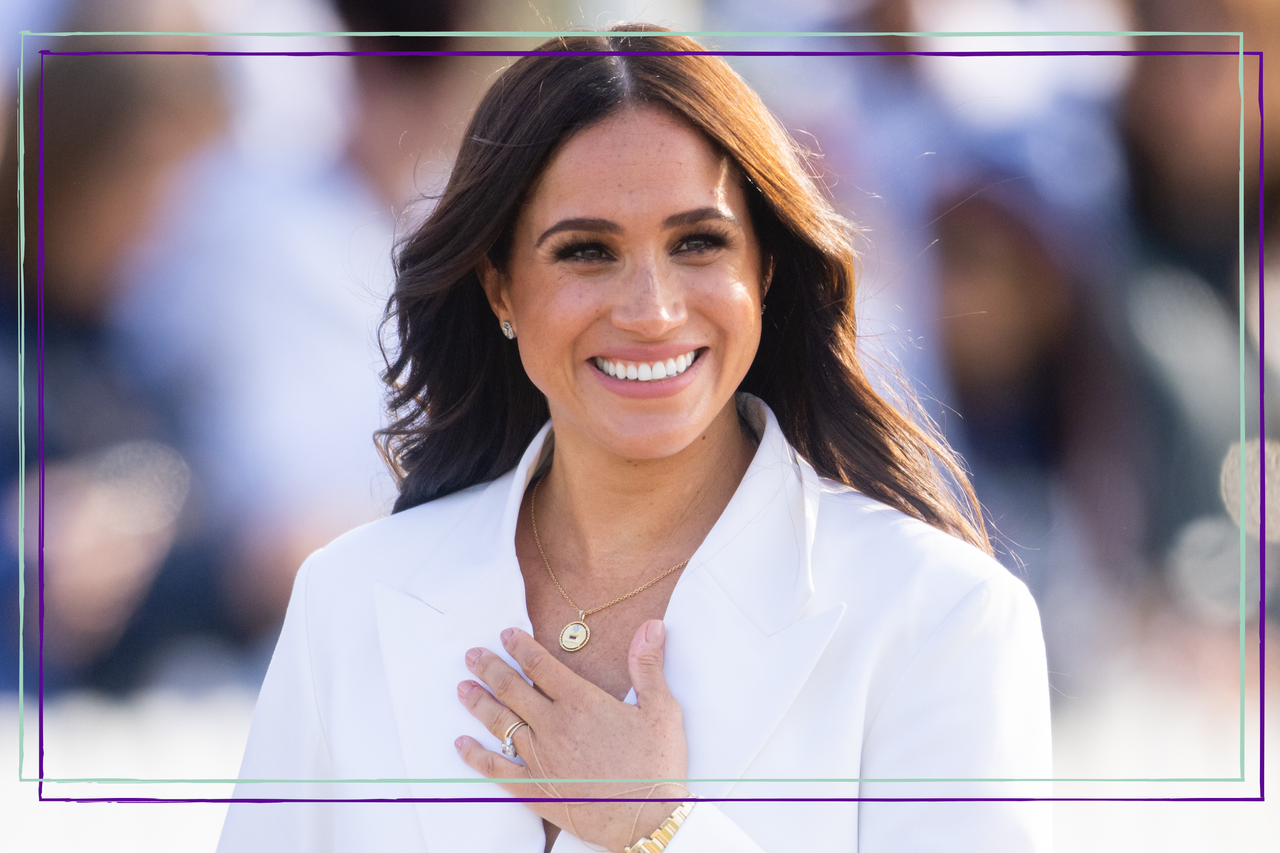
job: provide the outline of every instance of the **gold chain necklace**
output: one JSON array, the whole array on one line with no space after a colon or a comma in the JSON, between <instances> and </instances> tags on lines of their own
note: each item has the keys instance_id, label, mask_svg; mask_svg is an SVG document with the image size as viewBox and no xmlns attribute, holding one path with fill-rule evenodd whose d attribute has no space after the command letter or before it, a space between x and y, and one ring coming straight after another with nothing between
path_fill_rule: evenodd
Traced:
<instances>
[{"instance_id":1,"label":"gold chain necklace","mask_svg":"<svg viewBox=\"0 0 1280 853\"><path fill-rule=\"evenodd\" d=\"M536 519L536 497L542 476L534 484L530 504L532 529L539 552L550 576L561 595L579 615L578 619L566 625L559 634L560 646L567 651L572 652L582 649L590 639L590 631L585 622L586 617L623 601L645 590L688 564L689 559L684 560L638 588L601 606L588 610L578 608L556 578L539 537Z\"/></svg>"}]
</instances>

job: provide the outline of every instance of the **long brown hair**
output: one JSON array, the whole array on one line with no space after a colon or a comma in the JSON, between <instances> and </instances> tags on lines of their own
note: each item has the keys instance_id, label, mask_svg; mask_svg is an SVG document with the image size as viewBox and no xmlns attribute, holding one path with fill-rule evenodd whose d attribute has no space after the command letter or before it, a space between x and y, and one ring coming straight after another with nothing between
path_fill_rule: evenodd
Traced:
<instances>
[{"instance_id":1,"label":"long brown hair","mask_svg":"<svg viewBox=\"0 0 1280 853\"><path fill-rule=\"evenodd\" d=\"M546 41L538 50L558 53L521 57L493 82L470 123L446 189L431 217L400 246L386 322L394 322L401 346L385 372L393 423L378 434L379 447L400 481L396 512L498 477L513 467L549 414L546 400L525 374L516 345L501 336L476 272L486 258L502 271L507 263L515 220L530 188L556 150L574 133L629 105L658 105L681 116L732 159L745 177L751 218L761 246L764 269L773 269L758 352L739 389L757 395L773 410L788 442L822 474L991 552L977 501L957 458L922 416L918 426L873 391L855 352L855 261L851 226L830 205L801 151L748 85L723 61L686 36L566 35ZM665 33L648 25L625 24L614 31ZM947 481L964 497L958 503Z\"/></svg>"}]
</instances>

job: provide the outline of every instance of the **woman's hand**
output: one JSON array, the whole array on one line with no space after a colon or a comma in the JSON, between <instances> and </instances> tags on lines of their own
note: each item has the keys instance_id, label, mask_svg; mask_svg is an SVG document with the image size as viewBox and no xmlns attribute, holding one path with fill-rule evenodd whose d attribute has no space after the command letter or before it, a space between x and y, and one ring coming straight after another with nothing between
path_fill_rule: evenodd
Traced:
<instances>
[{"instance_id":1,"label":"woman's hand","mask_svg":"<svg viewBox=\"0 0 1280 853\"><path fill-rule=\"evenodd\" d=\"M685 779L687 771L687 754L681 708L668 689L662 672L664 628L659 620L650 620L639 627L630 647L627 663L638 703L634 706L617 700L567 668L525 632L509 628L501 634L504 646L540 691L491 651L476 648L467 653L468 666L493 692L470 680L459 685L459 699L495 736L502 738L517 719L528 722L512 735L517 753L527 767L484 748L474 738L460 737L455 743L465 763L518 797L599 798L688 798L688 791L679 783L611 782L520 782L527 779ZM673 803L610 802L571 804L548 799L526 804L540 816L585 841L618 851L653 832L676 807Z\"/></svg>"}]
</instances>

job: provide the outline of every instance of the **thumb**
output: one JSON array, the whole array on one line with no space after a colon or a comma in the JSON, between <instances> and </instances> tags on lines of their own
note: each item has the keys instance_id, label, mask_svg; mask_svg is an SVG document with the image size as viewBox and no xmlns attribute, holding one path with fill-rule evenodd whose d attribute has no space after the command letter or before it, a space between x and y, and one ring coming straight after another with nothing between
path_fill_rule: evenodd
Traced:
<instances>
[{"instance_id":1,"label":"thumb","mask_svg":"<svg viewBox=\"0 0 1280 853\"><path fill-rule=\"evenodd\" d=\"M639 627L632 641L628 658L628 668L637 697L637 705L656 700L661 701L670 695L663 672L665 636L665 626L661 620L648 620Z\"/></svg>"}]
</instances>

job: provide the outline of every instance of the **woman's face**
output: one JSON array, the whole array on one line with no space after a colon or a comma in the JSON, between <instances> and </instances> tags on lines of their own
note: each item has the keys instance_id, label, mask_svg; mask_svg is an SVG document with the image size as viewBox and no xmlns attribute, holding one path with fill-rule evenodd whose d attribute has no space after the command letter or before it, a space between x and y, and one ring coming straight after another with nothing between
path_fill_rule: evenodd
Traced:
<instances>
[{"instance_id":1,"label":"woman's face","mask_svg":"<svg viewBox=\"0 0 1280 853\"><path fill-rule=\"evenodd\" d=\"M625 458L654 459L673 455L693 443L727 407L753 359L759 342L762 298L761 258L737 168L688 124L663 109L629 108L584 130L569 139L542 174L517 220L506 274L487 269L482 278L498 319L512 322L525 369L535 385L546 395L558 436L570 430Z\"/></svg>"}]
</instances>

